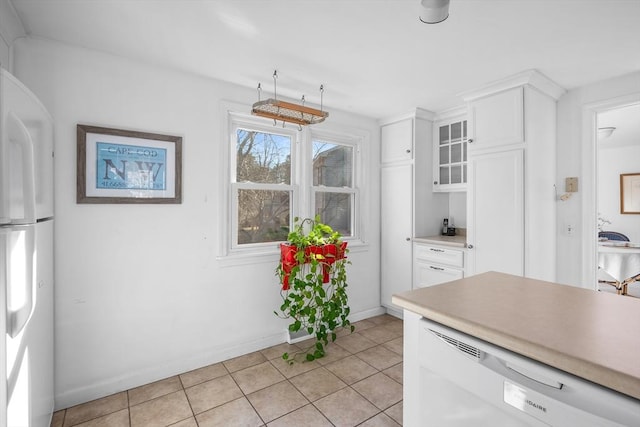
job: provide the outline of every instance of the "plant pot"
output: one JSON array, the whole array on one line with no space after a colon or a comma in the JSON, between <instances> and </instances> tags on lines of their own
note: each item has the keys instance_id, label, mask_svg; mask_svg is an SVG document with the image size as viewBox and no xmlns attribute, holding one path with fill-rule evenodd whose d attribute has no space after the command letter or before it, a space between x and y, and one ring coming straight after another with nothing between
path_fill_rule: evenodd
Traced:
<instances>
[{"instance_id":1,"label":"plant pot","mask_svg":"<svg viewBox=\"0 0 640 427\"><path fill-rule=\"evenodd\" d=\"M330 280L330 265L339 260L347 258L345 255L347 243L342 241L340 245L333 244L317 245L309 246L305 248L305 264L314 260L318 261L322 266L323 276L323 283L328 283ZM283 272L282 290L289 290L289 275L293 268L299 264L296 258L296 253L299 251L297 246L284 243L280 244L281 256L281 265Z\"/></svg>"},{"instance_id":2,"label":"plant pot","mask_svg":"<svg viewBox=\"0 0 640 427\"><path fill-rule=\"evenodd\" d=\"M281 256L281 264L283 272L284 272L282 286L282 290L289 290L289 275L291 271L294 267L298 265L295 256L298 250L297 246L284 243L280 244Z\"/></svg>"}]
</instances>

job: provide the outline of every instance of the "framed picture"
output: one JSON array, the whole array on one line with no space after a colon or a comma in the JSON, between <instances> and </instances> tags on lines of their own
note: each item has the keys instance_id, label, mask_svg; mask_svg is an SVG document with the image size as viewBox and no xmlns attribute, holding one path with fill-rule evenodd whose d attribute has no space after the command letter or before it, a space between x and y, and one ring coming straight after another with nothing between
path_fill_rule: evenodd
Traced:
<instances>
[{"instance_id":1,"label":"framed picture","mask_svg":"<svg viewBox=\"0 0 640 427\"><path fill-rule=\"evenodd\" d=\"M633 173L629 174L620 174L620 214L640 214L640 173Z\"/></svg>"},{"instance_id":2,"label":"framed picture","mask_svg":"<svg viewBox=\"0 0 640 427\"><path fill-rule=\"evenodd\" d=\"M181 203L182 137L83 125L78 124L77 129L77 203L159 203L176 204Z\"/></svg>"}]
</instances>

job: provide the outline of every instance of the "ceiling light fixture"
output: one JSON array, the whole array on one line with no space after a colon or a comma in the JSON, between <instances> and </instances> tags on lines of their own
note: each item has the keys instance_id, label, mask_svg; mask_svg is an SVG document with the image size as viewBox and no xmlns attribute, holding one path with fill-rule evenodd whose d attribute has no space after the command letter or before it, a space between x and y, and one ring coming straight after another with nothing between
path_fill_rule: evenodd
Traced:
<instances>
[{"instance_id":1,"label":"ceiling light fixture","mask_svg":"<svg viewBox=\"0 0 640 427\"><path fill-rule=\"evenodd\" d=\"M450 0L421 0L421 7L420 20L424 23L431 24L435 24L443 21L447 19L449 15L449 6Z\"/></svg>"},{"instance_id":2,"label":"ceiling light fixture","mask_svg":"<svg viewBox=\"0 0 640 427\"><path fill-rule=\"evenodd\" d=\"M598 134L597 132L598 139L604 139L610 137L616 129L616 127L601 127L603 128L598 128Z\"/></svg>"},{"instance_id":3,"label":"ceiling light fixture","mask_svg":"<svg viewBox=\"0 0 640 427\"><path fill-rule=\"evenodd\" d=\"M274 70L273 78L274 82L274 97L263 101L260 100L261 86L259 82L257 89L258 91L258 102L254 103L252 109L252 114L263 117L274 119L274 126L278 120L283 122L283 127L285 122L298 124L299 128L304 125L316 124L323 122L329 113L322 110L324 86L320 85L321 105L320 110L304 106L306 96L302 95L302 105L298 104L277 100L277 70Z\"/></svg>"}]
</instances>

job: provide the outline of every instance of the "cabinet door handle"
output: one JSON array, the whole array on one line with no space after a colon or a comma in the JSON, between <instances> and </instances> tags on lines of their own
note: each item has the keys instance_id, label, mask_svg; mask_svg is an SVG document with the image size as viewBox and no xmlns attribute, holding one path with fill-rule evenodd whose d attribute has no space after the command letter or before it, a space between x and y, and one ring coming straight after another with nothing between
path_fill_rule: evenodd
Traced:
<instances>
[{"instance_id":1,"label":"cabinet door handle","mask_svg":"<svg viewBox=\"0 0 640 427\"><path fill-rule=\"evenodd\" d=\"M408 237L407 236L406 241L410 241L411 239L412 238Z\"/></svg>"},{"instance_id":2,"label":"cabinet door handle","mask_svg":"<svg viewBox=\"0 0 640 427\"><path fill-rule=\"evenodd\" d=\"M431 248L428 250L435 252L444 252L444 250L435 248Z\"/></svg>"},{"instance_id":3,"label":"cabinet door handle","mask_svg":"<svg viewBox=\"0 0 640 427\"><path fill-rule=\"evenodd\" d=\"M438 181L434 181L433 183L434 185L438 185Z\"/></svg>"},{"instance_id":4,"label":"cabinet door handle","mask_svg":"<svg viewBox=\"0 0 640 427\"><path fill-rule=\"evenodd\" d=\"M444 268L437 267L433 266L430 266L430 269L441 271L445 270L444 269Z\"/></svg>"},{"instance_id":5,"label":"cabinet door handle","mask_svg":"<svg viewBox=\"0 0 640 427\"><path fill-rule=\"evenodd\" d=\"M469 143L473 143L474 141L474 139L473 138L469 138L467 142Z\"/></svg>"},{"instance_id":6,"label":"cabinet door handle","mask_svg":"<svg viewBox=\"0 0 640 427\"><path fill-rule=\"evenodd\" d=\"M473 249L474 246L472 244L468 244L470 245L467 245L468 250L469 249Z\"/></svg>"},{"instance_id":7,"label":"cabinet door handle","mask_svg":"<svg viewBox=\"0 0 640 427\"><path fill-rule=\"evenodd\" d=\"M406 153L411 153L411 151L412 150L408 149L407 148Z\"/></svg>"}]
</instances>

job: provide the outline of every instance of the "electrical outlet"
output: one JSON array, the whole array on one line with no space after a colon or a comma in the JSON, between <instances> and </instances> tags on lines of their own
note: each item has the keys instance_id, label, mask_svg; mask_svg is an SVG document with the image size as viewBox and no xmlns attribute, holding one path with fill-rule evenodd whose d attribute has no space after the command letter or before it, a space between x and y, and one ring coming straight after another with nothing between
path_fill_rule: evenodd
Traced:
<instances>
[{"instance_id":1,"label":"electrical outlet","mask_svg":"<svg viewBox=\"0 0 640 427\"><path fill-rule=\"evenodd\" d=\"M574 233L574 226L572 224L568 224L566 227L566 232L568 236L572 236Z\"/></svg>"}]
</instances>

